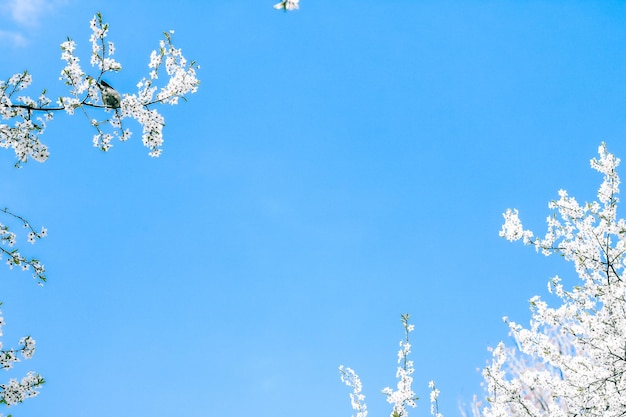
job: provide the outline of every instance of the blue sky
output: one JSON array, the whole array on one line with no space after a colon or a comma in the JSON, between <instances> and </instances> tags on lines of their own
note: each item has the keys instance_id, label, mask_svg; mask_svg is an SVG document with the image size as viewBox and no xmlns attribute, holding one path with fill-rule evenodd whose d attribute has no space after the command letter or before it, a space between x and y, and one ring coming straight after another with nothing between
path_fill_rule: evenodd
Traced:
<instances>
[{"instance_id":1,"label":"blue sky","mask_svg":"<svg viewBox=\"0 0 626 417\"><path fill-rule=\"evenodd\" d=\"M137 136L104 154L92 147L90 128L81 117L57 116L41 139L50 146L51 159L15 170L10 152L0 154L2 205L49 229L49 237L29 249L46 264L50 282L40 289L25 273L3 270L1 283L6 344L31 333L39 345L34 359L17 366L15 376L34 368L48 379L39 397L8 411L17 416L40 415L78 417L166 415L199 416L351 416L349 390L340 383L338 365L353 367L361 377L371 416L390 413L380 389L395 385L396 347L402 335L400 313L410 313L416 329L412 336L418 409L411 415L428 415L428 380L434 379L441 390L441 411L457 416L459 403L481 393L479 371L490 357L487 348L508 337L501 316L527 322L529 297L544 293L549 276L574 276L571 266L498 237L504 209L515 206L532 229L543 234L548 202L564 187L580 200L591 200L602 178L588 167L602 140L614 154L626 158L626 3L618 1L301 1L301 10L287 14L272 9L272 1L39 1L33 12L12 17L4 1L0 19L2 79L27 68L34 76L33 96L45 87L53 97L65 93L57 78L62 66L59 45L69 35L76 40L85 69L89 59L89 19L101 10L124 69L107 80L119 90L133 92L163 31L175 29L174 43L199 64L200 91L176 107L162 109L167 122L163 157L151 159Z\"/></svg>"}]
</instances>

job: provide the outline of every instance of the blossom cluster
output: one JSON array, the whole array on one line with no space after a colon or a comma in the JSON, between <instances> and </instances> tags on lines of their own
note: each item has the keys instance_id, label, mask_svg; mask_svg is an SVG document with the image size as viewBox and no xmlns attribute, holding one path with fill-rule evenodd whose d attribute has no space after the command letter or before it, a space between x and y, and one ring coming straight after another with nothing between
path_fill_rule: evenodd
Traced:
<instances>
[{"instance_id":1,"label":"blossom cluster","mask_svg":"<svg viewBox=\"0 0 626 417\"><path fill-rule=\"evenodd\" d=\"M46 382L40 375L31 371L19 381L13 378L6 384L1 384L2 392L0 395L1 398L0 403L4 403L8 406L23 402L25 399L35 397L40 392L36 389Z\"/></svg>"},{"instance_id":2,"label":"blossom cluster","mask_svg":"<svg viewBox=\"0 0 626 417\"><path fill-rule=\"evenodd\" d=\"M409 315L404 313L401 317L405 333L405 338L399 342L400 347L398 354L398 365L396 375L398 379L397 390L387 387L382 390L382 393L386 395L387 402L393 405L390 417L404 417L408 416L407 405L415 409L418 398L412 388L414 365L413 361L408 359L411 349L411 345L409 341L409 333L414 331L414 325L409 324ZM365 402L365 397L362 393L362 385L360 379L353 370L342 365L339 367L342 382L354 390L350 395L352 408L357 412L356 417L367 417L367 408ZM444 417L439 413L437 399L439 395L439 391L435 386L434 381L430 381L429 386L431 390L430 398L431 404L431 414L436 417Z\"/></svg>"},{"instance_id":3,"label":"blossom cluster","mask_svg":"<svg viewBox=\"0 0 626 417\"><path fill-rule=\"evenodd\" d=\"M0 258L5 257L7 258L6 262L11 270L15 265L26 271L32 271L33 277L41 284L46 281L45 269L43 264L36 258L32 257L27 258L15 247L17 240L17 236L15 232L11 231L10 225L0 222ZM22 227L28 230L27 237L28 242L33 244L38 240L47 236L47 230L44 226L37 232L26 219L9 211L6 207L5 209L0 209L0 213L4 214L8 219L21 223Z\"/></svg>"},{"instance_id":4,"label":"blossom cluster","mask_svg":"<svg viewBox=\"0 0 626 417\"><path fill-rule=\"evenodd\" d=\"M46 281L45 268L36 258L25 258L16 247L17 235L10 228L8 224L0 223L0 256L6 256L8 267L19 266L23 271L32 270L34 278L41 284ZM5 384L0 384L0 403L11 405L21 402L27 398L33 397L38 394L37 388L44 383L43 378L37 374L30 372L20 380L11 379ZM15 363L20 361L18 353L25 359L31 359L35 352L35 340L29 336L19 339L20 349L3 349L3 345L0 340L0 368L7 370L11 369ZM20 223L27 231L27 239L31 244L47 235L46 227L37 232L26 219L9 211L7 208L0 210L10 221ZM4 324L4 319L0 312L0 336L2 336L2 328Z\"/></svg>"},{"instance_id":5,"label":"blossom cluster","mask_svg":"<svg viewBox=\"0 0 626 417\"><path fill-rule=\"evenodd\" d=\"M409 315L402 315L402 322L405 329L405 339L400 341L400 349L398 352L398 365L396 375L398 379L397 390L387 387L382 390L382 393L386 395L386 401L394 406L390 417L403 417L408 415L408 411L406 410L406 406L415 407L417 398L411 387L413 379L411 375L414 373L414 366L413 361L408 359L408 356L411 351L411 345L409 342L409 333L414 330L414 325L408 324Z\"/></svg>"},{"instance_id":6,"label":"blossom cluster","mask_svg":"<svg viewBox=\"0 0 626 417\"><path fill-rule=\"evenodd\" d=\"M37 161L42 162L48 158L49 154L47 146L40 142L39 137L46 129L46 123L54 118L51 110L45 108L52 102L45 94L45 89L36 100L30 97L16 95L21 91L27 88L32 82L32 76L27 70L22 73L16 74L5 81L0 81L0 129L0 147L13 149L17 158L16 167L26 161L30 157ZM43 109L37 112L33 109ZM2 121L12 121L7 123Z\"/></svg>"},{"instance_id":7,"label":"blossom cluster","mask_svg":"<svg viewBox=\"0 0 626 417\"><path fill-rule=\"evenodd\" d=\"M352 407L357 413L356 417L366 417L368 413L366 404L365 403L365 396L362 392L362 384L357 374L350 368L341 365L339 368L341 375L341 381L345 383L349 387L353 389L353 391L350 395L351 403Z\"/></svg>"},{"instance_id":8,"label":"blossom cluster","mask_svg":"<svg viewBox=\"0 0 626 417\"><path fill-rule=\"evenodd\" d=\"M49 156L48 147L39 140L56 112L64 112L71 115L81 112L95 130L93 140L94 145L104 151L110 150L114 137L124 141L131 137L132 130L125 125L126 119L135 119L142 128L142 142L149 150L149 156L158 157L162 152L164 119L155 107L160 104L175 105L188 94L197 92L199 84L195 71L199 68L194 61L188 62L180 50L173 46L171 32L166 33L158 48L150 54L149 77L143 79L137 84L138 92L121 94L115 90L104 80L104 76L121 71L122 65L114 59L115 45L107 39L109 28L98 12L90 22L92 33L90 37L91 49L90 65L93 73L89 74L82 68L80 59L76 54L76 43L70 38L61 43L61 58L65 63L59 77L68 88L68 95L59 97L55 104L46 95L46 89L35 99L21 93L33 83L32 75L27 71L11 76L6 81L0 80L0 146L15 151L17 168L29 160L44 162ZM0 222L0 258L4 257L9 268L17 267L31 271L40 284L46 281L44 266L34 257L26 257L15 247L18 235L13 231L11 223L20 223L27 231L27 240L31 243L46 236L47 229L36 230L22 217L5 209L0 211L9 221ZM13 405L38 394L37 388L45 382L39 374L30 372L20 380L10 379L8 383L0 384L0 404ZM9 369L19 360L18 353L25 359L31 358L35 350L35 340L26 336L20 341L21 349L3 350L0 342L0 368ZM3 319L0 314L0 337ZM95 111L99 116L93 118Z\"/></svg>"},{"instance_id":9,"label":"blossom cluster","mask_svg":"<svg viewBox=\"0 0 626 417\"><path fill-rule=\"evenodd\" d=\"M553 277L548 284L548 289L558 301L553 307L536 295L530 301L532 319L528 328L505 318L515 342L515 347L508 347L502 342L495 347L491 363L484 371L489 401L482 411L483 416L511 416L524 415L547 416L621 416L626 414L626 293L626 283L623 278L626 261L626 222L616 216L620 181L617 171L620 161L601 144L598 158L591 159L591 167L604 175L595 202L580 204L564 190L560 190L558 199L548 205L555 212L547 218L547 232L542 239L523 227L516 210L507 210L501 236L511 240L520 240L546 255L557 254L573 264L578 284L567 290L560 277Z\"/></svg>"},{"instance_id":10,"label":"blossom cluster","mask_svg":"<svg viewBox=\"0 0 626 417\"><path fill-rule=\"evenodd\" d=\"M282 1L274 5L274 8L280 10L288 11L295 10L299 9L299 0L280 0Z\"/></svg>"},{"instance_id":11,"label":"blossom cluster","mask_svg":"<svg viewBox=\"0 0 626 417\"><path fill-rule=\"evenodd\" d=\"M112 146L112 140L116 137L123 142L131 137L132 131L124 126L124 119L133 118L142 126L142 142L149 150L149 156L158 157L162 153L164 117L153 107L158 104L176 105L187 94L196 93L200 82L195 73L199 67L194 61L188 62L180 50L173 45L171 35L173 31L164 33L165 39L160 41L158 51L152 51L149 64L149 76L144 78L137 83L138 93L123 93L119 108L114 109L114 114L102 120L93 119L88 115L87 108L99 108L110 114L111 110L99 97L102 89L102 79L107 73L120 71L123 66L112 57L115 51L114 43L106 40L109 25L103 22L102 17L99 13L89 22L93 33L90 38L92 49L90 64L98 69L97 76L86 75L80 65L80 60L74 55L75 43L69 39L61 45L63 51L62 58L67 64L61 72L61 78L70 88L70 96L60 98L58 102L68 114L73 114L76 108L80 107L96 130L93 140L93 145L107 152ZM163 67L165 83L160 88L156 82Z\"/></svg>"},{"instance_id":12,"label":"blossom cluster","mask_svg":"<svg viewBox=\"0 0 626 417\"><path fill-rule=\"evenodd\" d=\"M0 402L8 406L22 402L24 399L36 396L38 392L37 388L41 386L45 381L40 375L33 372L29 372L21 380L11 379L5 384L0 384ZM28 359L32 358L35 352L35 340L28 336L20 339L19 343L22 347L18 350L12 349L5 350L0 341L0 367L6 370L11 369L15 363L20 362L19 353L24 359ZM2 334L2 328L4 324L4 319L0 312L0 337Z\"/></svg>"},{"instance_id":13,"label":"blossom cluster","mask_svg":"<svg viewBox=\"0 0 626 417\"><path fill-rule=\"evenodd\" d=\"M94 145L104 151L111 149L113 137L125 141L131 136L131 130L124 126L124 119L130 118L136 120L142 128L142 142L149 150L149 156L157 157L162 153L164 118L154 107L159 104L178 104L179 99L197 91L199 84L196 71L199 67L194 61L188 62L181 50L173 46L171 32L167 32L159 44L159 48L150 54L149 75L137 84L138 93L123 93L119 109L111 109L101 100L103 76L121 71L122 65L114 59L115 44L107 40L109 28L98 12L90 22L92 33L90 37L91 47L90 65L96 70L89 76L83 69L79 58L76 54L76 42L69 38L61 44L61 58L65 63L59 77L68 87L69 95L59 97L55 106L44 90L37 99L26 96L17 96L18 92L30 86L33 77L27 71L11 76L7 81L0 81L0 137L0 147L14 149L18 166L32 159L43 163L49 156L48 147L39 140L55 112L63 111L72 116L78 109L85 115L96 132L93 138ZM105 115L100 121L89 114L91 110L103 110Z\"/></svg>"},{"instance_id":14,"label":"blossom cluster","mask_svg":"<svg viewBox=\"0 0 626 417\"><path fill-rule=\"evenodd\" d=\"M431 390L430 395L430 405L431 403L430 411L431 415L435 417L443 417L442 413L439 412L438 399L440 392L436 387L435 383L432 379L428 385Z\"/></svg>"}]
</instances>

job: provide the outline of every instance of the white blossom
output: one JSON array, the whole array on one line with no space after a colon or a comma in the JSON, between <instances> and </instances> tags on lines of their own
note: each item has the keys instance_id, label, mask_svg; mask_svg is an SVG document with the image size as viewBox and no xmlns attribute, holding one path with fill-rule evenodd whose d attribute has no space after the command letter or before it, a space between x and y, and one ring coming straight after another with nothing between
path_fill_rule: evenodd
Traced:
<instances>
[{"instance_id":1,"label":"white blossom","mask_svg":"<svg viewBox=\"0 0 626 417\"><path fill-rule=\"evenodd\" d=\"M4 401L8 405L16 404L27 398L32 397L38 394L37 388L45 382L41 376L30 371L20 382L15 379L10 379L7 384L0 384L0 402ZM24 359L28 359L32 358L35 352L35 340L28 336L21 339L18 343L23 346L17 350L11 349L6 350L2 349L2 344L0 341L0 368L7 370L12 369L15 363L21 362L17 355L19 351ZM2 334L2 327L4 324L4 319L0 314L0 337Z\"/></svg>"},{"instance_id":2,"label":"white blossom","mask_svg":"<svg viewBox=\"0 0 626 417\"><path fill-rule=\"evenodd\" d=\"M91 47L90 64L97 72L93 75L88 75L81 65L77 52L77 43L69 38L61 44L61 59L66 63L60 73L60 79L69 87L69 95L59 97L56 102L57 107L51 106L52 101L42 92L36 100L26 95L16 96L17 92L26 89L32 82L32 76L26 71L12 76L6 81L0 81L0 147L13 149L17 158L17 167L31 159L42 162L49 157L48 147L39 140L56 111L64 111L69 115L75 115L77 110L87 116L90 124L95 128L94 145L105 152L113 146L112 137L124 141L131 137L131 130L124 124L126 119L133 119L141 125L143 143L149 150L149 155L155 157L162 153L164 118L154 106L161 104L177 105L185 95L197 92L199 84L196 72L200 67L194 62L189 62L182 53L181 49L175 47L172 42L173 31L165 32L164 39L159 42L159 49L151 52L148 66L149 72L137 85L139 91L135 94L121 92L119 107L113 111L101 99L99 86L104 75L119 72L123 66L114 59L115 45L106 39L110 29L98 12L90 22L92 33L90 37ZM89 113L100 108L105 118L93 118Z\"/></svg>"},{"instance_id":3,"label":"white blossom","mask_svg":"<svg viewBox=\"0 0 626 417\"><path fill-rule=\"evenodd\" d=\"M412 388L412 375L414 371L413 361L408 360L408 356L411 351L411 346L409 342L409 333L415 329L413 325L408 324L409 315L402 315L402 322L405 329L405 339L400 341L400 349L398 352L398 365L396 375L398 379L397 388L395 391L389 387L384 388L382 392L387 396L386 401L394 406L390 415L392 417L404 417L409 414L405 406L416 407L415 401L417 398Z\"/></svg>"},{"instance_id":4,"label":"white blossom","mask_svg":"<svg viewBox=\"0 0 626 417\"><path fill-rule=\"evenodd\" d=\"M559 198L548 205L554 212L547 220L548 230L544 238L536 238L532 232L523 229L515 211L507 210L501 236L511 240L522 239L546 255L558 254L573 264L578 284L566 290L560 277L553 277L548 284L549 291L557 297L558 302L553 306L536 295L530 299L532 318L528 328L505 318L516 344L509 348L502 342L494 349L491 363L484 371L489 401L481 412L485 416L623 416L626 412L626 284L623 279L626 262L626 223L617 217L617 210L620 179L616 171L620 161L601 144L598 157L591 160L591 167L603 174L603 181L598 191L598 201L580 204L563 189L558 192Z\"/></svg>"},{"instance_id":5,"label":"white blossom","mask_svg":"<svg viewBox=\"0 0 626 417\"><path fill-rule=\"evenodd\" d=\"M27 398L30 398L38 395L37 387L38 387L44 383L43 377L33 372L29 372L20 382L15 379L10 379L8 384L0 384L1 391L0 393L0 397L8 406L13 405L21 402Z\"/></svg>"},{"instance_id":6,"label":"white blossom","mask_svg":"<svg viewBox=\"0 0 626 417\"><path fill-rule=\"evenodd\" d=\"M281 2L276 4L273 6L275 9L287 11L295 10L299 9L299 0L282 0Z\"/></svg>"},{"instance_id":7,"label":"white blossom","mask_svg":"<svg viewBox=\"0 0 626 417\"><path fill-rule=\"evenodd\" d=\"M437 417L443 417L442 413L439 412L438 402L438 398L440 393L439 389L436 388L435 382L431 380L428 384L428 386L431 390L429 397L430 397L430 412L432 416Z\"/></svg>"},{"instance_id":8,"label":"white blossom","mask_svg":"<svg viewBox=\"0 0 626 417\"><path fill-rule=\"evenodd\" d=\"M4 256L7 258L6 263L11 269L15 266L19 266L23 270L33 270L33 277L41 283L46 282L45 270L44 266L35 258L28 258L22 255L19 249L14 248L17 241L17 234L11 230L9 223L0 223L0 259ZM6 208L0 210L0 214L4 214L8 221L14 223L21 224L23 228L28 230L26 236L28 242L33 243L47 235L47 228L42 228L40 232L36 231L27 220L22 217L11 212Z\"/></svg>"},{"instance_id":9,"label":"white blossom","mask_svg":"<svg viewBox=\"0 0 626 417\"><path fill-rule=\"evenodd\" d=\"M408 416L407 406L416 407L416 402L417 398L411 387L413 379L414 366L413 361L408 359L411 346L409 342L409 333L414 330L414 325L408 323L409 318L409 314L402 314L402 321L405 331L405 338L400 341L400 349L398 353L398 365L396 375L398 379L397 390L387 387L382 390L382 393L386 395L387 402L393 405L390 417L403 417ZM357 412L357 417L365 417L367 414L367 409L364 401L365 397L361 394L362 388L360 379L352 369L340 366L341 380L348 386L353 388L353 392L350 396L353 409Z\"/></svg>"},{"instance_id":10,"label":"white blossom","mask_svg":"<svg viewBox=\"0 0 626 417\"><path fill-rule=\"evenodd\" d=\"M350 395L352 408L357 412L356 417L366 417L368 413L366 404L365 403L365 397L362 393L362 384L357 374L350 368L344 367L343 365L339 367L341 375L341 381L354 390Z\"/></svg>"},{"instance_id":11,"label":"white blossom","mask_svg":"<svg viewBox=\"0 0 626 417\"><path fill-rule=\"evenodd\" d=\"M92 74L88 74L81 66L81 61L77 54L77 43L69 38L61 44L61 59L64 63L59 78L68 88L66 95L59 97L55 102L46 96L46 90L32 96L22 93L32 85L33 78L28 71L11 75L7 80L0 80L0 147L13 150L17 160L14 164L18 167L30 160L44 162L49 156L48 147L40 141L40 137L45 131L55 112L64 112L69 115L83 114L94 131L93 144L104 151L110 150L114 137L124 142L132 136L132 130L124 124L129 119L133 119L141 125L143 142L151 156L158 156L162 153L164 119L155 106L162 104L177 105L180 98L197 91L199 83L195 73L200 67L194 62L188 62L180 50L174 47L171 37L172 31L165 33L165 39L159 42L159 52L153 51L150 56L148 77L138 82L138 94L124 93L118 97L119 107L101 99L101 90L98 86L106 85L101 77L119 72L123 66L114 59L115 45L106 39L110 28L99 13L89 22L92 32L90 37L91 47L90 63ZM45 267L37 258L24 256L16 244L22 240L22 236L14 231L15 222L26 230L24 240L33 243L47 235L47 228L35 229L22 217L11 212L6 208L0 210L0 257L8 267L30 271L39 284L46 282ZM38 388L45 382L41 376L30 371L20 380L11 378L6 384L0 384L0 402L10 406L38 394ZM31 359L35 352L35 339L27 336L19 340L20 348L4 349L0 341L0 368L9 370L21 359ZM0 337L5 320L0 313ZM162 78L157 79L160 71Z\"/></svg>"}]
</instances>

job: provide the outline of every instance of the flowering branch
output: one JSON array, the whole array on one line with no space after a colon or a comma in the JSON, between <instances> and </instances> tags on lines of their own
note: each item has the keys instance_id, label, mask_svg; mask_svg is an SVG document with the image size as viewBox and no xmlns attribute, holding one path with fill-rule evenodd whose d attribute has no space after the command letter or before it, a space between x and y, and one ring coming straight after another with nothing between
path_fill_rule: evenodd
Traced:
<instances>
[{"instance_id":1,"label":"flowering branch","mask_svg":"<svg viewBox=\"0 0 626 417\"><path fill-rule=\"evenodd\" d=\"M430 395L430 401L431 405L430 410L431 415L435 417L443 417L443 415L439 412L438 401L438 397L440 393L439 389L436 388L435 382L431 380L428 385L431 390Z\"/></svg>"},{"instance_id":2,"label":"flowering branch","mask_svg":"<svg viewBox=\"0 0 626 417\"><path fill-rule=\"evenodd\" d=\"M153 106L157 104L177 104L179 99L197 91L199 84L196 74L198 67L194 61L189 62L173 44L170 31L160 42L158 51L153 51L149 61L150 74L138 83L138 92L134 94L126 93L112 116L100 120L92 119L87 109L100 109L110 113L110 108L99 96L103 75L120 72L123 66L113 58L115 47L113 43L106 40L109 28L108 24L103 22L102 15L98 12L90 22L92 33L90 39L92 48L90 64L98 70L95 76L87 75L81 67L79 58L75 55L76 43L69 38L61 44L62 60L67 63L62 70L60 79L68 86L70 95L58 99L56 105L51 105L52 100L46 96L46 89L36 100L26 96L14 97L16 93L27 88L32 82L32 76L26 71L12 76L6 81L0 81L0 117L5 120L14 120L13 125L0 123L0 147L14 149L17 158L16 167L26 162L30 158L43 163L49 156L48 147L38 140L56 111L63 111L72 116L79 107L96 131L93 141L95 146L104 151L111 149L113 136L125 142L131 135L130 129L121 127L125 118L135 119L142 127L142 141L150 151L148 155L156 157L162 152L164 119ZM156 82L161 72L166 82L159 87Z\"/></svg>"},{"instance_id":3,"label":"flowering branch","mask_svg":"<svg viewBox=\"0 0 626 417\"><path fill-rule=\"evenodd\" d=\"M17 248L13 248L17 240L17 235L11 231L8 225L0 223L0 259L3 255L7 256L7 264L11 269L15 266L20 266L24 271L33 269L33 278L38 280L40 285L46 281L45 268L35 257L28 258L22 255ZM24 228L29 230L27 237L29 243L34 244L37 240L47 236L47 229L43 226L40 231L36 231L26 219L9 211L7 208L0 210L0 213L4 214L9 217L20 222Z\"/></svg>"},{"instance_id":4,"label":"flowering branch","mask_svg":"<svg viewBox=\"0 0 626 417\"><path fill-rule=\"evenodd\" d=\"M414 371L413 361L408 360L411 346L409 342L409 333L414 330L414 325L408 324L409 314L402 314L401 319L405 332L405 339L400 342L400 349L398 353L398 363L403 365L397 367L396 376L399 380L397 384L397 390L395 391L388 387L382 390L383 394L387 395L387 402L394 406L390 417L404 417L408 415L406 408L407 405L413 408L417 407L415 402L418 398L412 390L411 386L413 378L411 376Z\"/></svg>"},{"instance_id":5,"label":"flowering branch","mask_svg":"<svg viewBox=\"0 0 626 417\"><path fill-rule=\"evenodd\" d=\"M598 148L599 158L591 159L591 167L604 175L598 193L598 201L581 205L564 190L559 190L559 199L548 204L555 212L547 218L548 230L544 238L536 238L533 232L524 229L516 210L507 210L504 215L505 222L500 235L511 241L520 240L546 255L558 254L573 264L580 283L566 290L558 276L549 280L548 290L558 298L559 305L551 307L537 295L530 299L532 317L529 329L504 318L516 343L516 349L508 348L502 342L494 349L492 362L483 372L487 385L489 403L482 412L486 416L517 415L552 416L580 415L591 416L624 416L626 411L626 284L622 278L626 264L626 221L617 218L617 209L620 179L616 171L620 160L608 152L604 143Z\"/></svg>"},{"instance_id":6,"label":"flowering branch","mask_svg":"<svg viewBox=\"0 0 626 417\"><path fill-rule=\"evenodd\" d=\"M200 68L194 61L188 62L180 50L173 45L171 31L164 34L164 39L160 41L158 51L151 52L149 64L149 76L142 79L137 85L138 93L119 93L104 80L103 76L121 71L122 65L113 58L115 47L113 43L107 40L109 25L103 21L101 14L97 13L90 22L92 33L90 37L91 47L90 63L95 72L92 76L82 69L79 58L75 55L76 43L69 38L61 44L61 59L66 62L59 79L69 87L69 95L60 97L54 105L44 90L36 99L18 94L32 84L32 75L27 71L13 75L5 81L0 80L0 147L13 149L17 159L15 166L20 167L30 159L40 162L46 161L49 156L48 146L39 141L49 121L53 120L54 114L63 111L72 116L79 108L96 132L93 138L94 145L104 151L109 151L114 136L125 142L131 135L131 130L124 125L127 118L135 119L142 126L142 142L149 150L149 156L157 157L162 153L164 117L154 108L158 105L175 105L188 94L195 93L200 83L196 76L196 70ZM35 257L27 258L15 247L17 236L7 224L0 223L0 258L6 255L8 267L19 266L24 270L32 270L34 278L41 284L46 281L45 268ZM0 384L0 403L10 406L38 394L37 388L46 381L38 374L30 372L21 380L11 379L5 384ZM9 369L18 361L18 352L25 359L31 358L35 350L35 341L29 336L19 340L23 348L4 350L0 341L0 368ZM20 223L28 231L27 238L30 243L47 236L47 229L35 230L27 220L5 208L0 211L10 221ZM99 119L92 117L92 112L100 112ZM3 319L0 314L0 337Z\"/></svg>"},{"instance_id":7,"label":"flowering branch","mask_svg":"<svg viewBox=\"0 0 626 417\"><path fill-rule=\"evenodd\" d=\"M382 393L386 395L387 402L394 405L390 417L404 417L408 416L407 406L415 408L418 398L413 391L411 387L413 379L414 366L413 361L408 359L411 346L409 342L409 333L414 331L414 325L409 324L410 315L406 314L402 314L401 319L405 332L405 337L400 342L400 349L398 353L398 365L396 375L398 379L397 387L396 391L388 387L382 390ZM339 367L341 374L341 380L348 386L354 389L350 395L352 407L357 413L357 417L367 417L367 408L364 401L366 397L361 393L362 387L360 379L352 369L343 367L343 365ZM434 381L430 381L429 386L431 389L431 413L436 417L444 417L439 413L437 399L440 391L435 388Z\"/></svg>"},{"instance_id":8,"label":"flowering branch","mask_svg":"<svg viewBox=\"0 0 626 417\"><path fill-rule=\"evenodd\" d=\"M357 374L350 368L345 368L342 364L339 368L341 375L341 381L345 383L349 387L353 388L353 392L350 395L351 403L352 407L357 413L356 417L367 417L367 407L365 403L365 397L362 393L362 384Z\"/></svg>"},{"instance_id":9,"label":"flowering branch","mask_svg":"<svg viewBox=\"0 0 626 417\"><path fill-rule=\"evenodd\" d=\"M22 402L24 399L33 397L38 394L37 388L46 382L40 375L33 372L28 372L26 376L19 381L11 378L7 384L0 384L0 403L9 406ZM11 369L15 363L20 362L18 353L25 359L31 359L35 351L35 340L28 336L21 338L19 344L23 346L18 350L12 349L6 350L2 350L2 344L0 341L0 367L5 370ZM4 319L0 312L0 337L2 334L2 328L4 324Z\"/></svg>"}]
</instances>

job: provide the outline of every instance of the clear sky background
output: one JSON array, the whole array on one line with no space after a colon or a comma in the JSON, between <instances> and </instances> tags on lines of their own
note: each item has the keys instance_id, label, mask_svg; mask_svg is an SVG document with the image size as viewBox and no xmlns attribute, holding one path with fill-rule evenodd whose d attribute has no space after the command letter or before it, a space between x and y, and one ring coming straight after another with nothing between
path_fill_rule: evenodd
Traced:
<instances>
[{"instance_id":1,"label":"clear sky background","mask_svg":"<svg viewBox=\"0 0 626 417\"><path fill-rule=\"evenodd\" d=\"M390 414L380 389L395 385L396 352L403 333L399 314L410 313L416 329L412 336L418 409L411 415L428 415L428 381L434 379L441 390L441 410L449 417L481 390L479 371L490 357L487 348L508 337L502 315L527 324L529 297L545 293L547 279L554 275L573 276L573 267L497 237L506 207L517 207L528 226L543 235L548 202L564 187L581 201L593 199L601 177L588 167L602 140L617 156L626 157L626 2L614 1L301 0L301 10L287 14L272 9L273 0L207 1L38 1L15 0L36 7L16 17L9 12L9 1L0 2L0 79L28 68L34 76L33 96L45 87L53 98L66 93L57 77L62 67L59 45L68 35L75 39L85 69L89 60L89 20L101 10L125 70L107 78L120 92L133 92L163 31L175 29L174 43L199 64L200 91L178 106L161 109L166 118L164 154L158 159L149 158L138 134L105 154L91 146L92 132L83 117L58 115L41 139L50 146L51 159L15 170L11 151L0 153L0 204L49 229L49 237L32 247L20 244L44 261L50 282L40 289L25 272L0 270L6 346L29 333L37 340L37 355L3 378L37 370L48 380L39 397L8 411L16 416L117 417L169 415L290 417L351 416L349 389L340 383L338 365L353 367L362 379L371 417ZM20 42L10 42L11 34L21 34Z\"/></svg>"}]
</instances>

